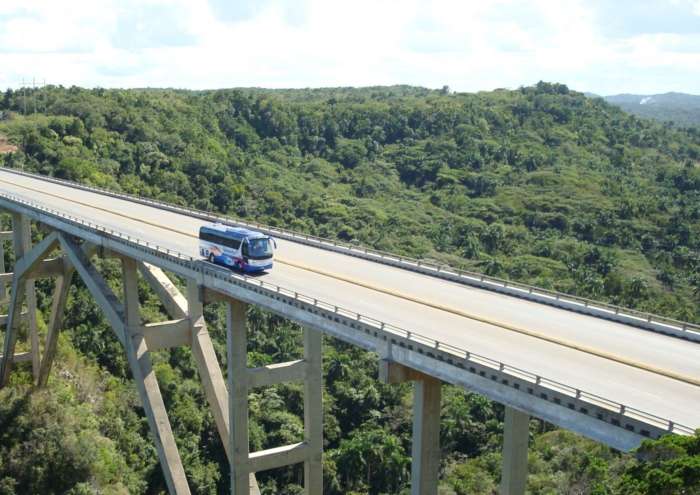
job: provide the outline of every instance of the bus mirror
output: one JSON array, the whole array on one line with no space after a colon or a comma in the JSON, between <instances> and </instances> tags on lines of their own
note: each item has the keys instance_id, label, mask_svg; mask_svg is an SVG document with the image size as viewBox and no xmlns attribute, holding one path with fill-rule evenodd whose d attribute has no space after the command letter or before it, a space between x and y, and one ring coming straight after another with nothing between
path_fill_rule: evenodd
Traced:
<instances>
[{"instance_id":1,"label":"bus mirror","mask_svg":"<svg viewBox=\"0 0 700 495\"><path fill-rule=\"evenodd\" d=\"M277 250L277 245L276 240L272 237L270 237L271 240L273 244L275 250L276 248Z\"/></svg>"}]
</instances>

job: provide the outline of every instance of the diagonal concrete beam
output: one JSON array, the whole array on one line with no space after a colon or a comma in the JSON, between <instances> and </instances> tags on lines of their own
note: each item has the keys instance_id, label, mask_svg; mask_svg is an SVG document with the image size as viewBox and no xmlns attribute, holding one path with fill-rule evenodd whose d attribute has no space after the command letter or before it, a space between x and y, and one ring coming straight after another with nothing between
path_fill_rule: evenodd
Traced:
<instances>
[{"instance_id":1,"label":"diagonal concrete beam","mask_svg":"<svg viewBox=\"0 0 700 495\"><path fill-rule=\"evenodd\" d=\"M15 262L14 274L13 278L19 277L23 280L27 280L29 274L33 274L36 270L37 266L43 261L47 254L57 247L59 243L58 232L52 232Z\"/></svg>"},{"instance_id":2,"label":"diagonal concrete beam","mask_svg":"<svg viewBox=\"0 0 700 495\"><path fill-rule=\"evenodd\" d=\"M52 300L52 307L48 332L44 348L44 353L41 362L37 384L38 387L45 387L47 383L51 367L55 356L58 338L58 334L62 325L71 279L74 271L72 267L64 271L64 275L57 277Z\"/></svg>"},{"instance_id":3,"label":"diagonal concrete beam","mask_svg":"<svg viewBox=\"0 0 700 495\"><path fill-rule=\"evenodd\" d=\"M42 387L46 386L57 348L58 335L62 327L65 309L71 282L75 269L70 262L67 257L55 258L61 261L62 270L56 280L52 301L52 307L47 337L44 348L44 353L42 358L37 381L37 386ZM96 245L89 243L83 243L81 248L88 260L97 250Z\"/></svg>"},{"instance_id":4,"label":"diagonal concrete beam","mask_svg":"<svg viewBox=\"0 0 700 495\"><path fill-rule=\"evenodd\" d=\"M107 284L102 276L90 261L88 256L84 250L77 244L62 234L59 234L60 243L70 262L78 273L88 289L100 306L121 343L124 345L126 341L125 336L124 309L122 304Z\"/></svg>"},{"instance_id":5,"label":"diagonal concrete beam","mask_svg":"<svg viewBox=\"0 0 700 495\"><path fill-rule=\"evenodd\" d=\"M139 262L138 267L140 272L151 288L155 291L165 308L167 313L171 318L176 319L184 318L188 317L188 301L171 281L162 269L144 262Z\"/></svg>"},{"instance_id":6,"label":"diagonal concrete beam","mask_svg":"<svg viewBox=\"0 0 700 495\"><path fill-rule=\"evenodd\" d=\"M203 315L203 306L199 298L199 288L194 280L188 280L187 291L187 298L189 310L189 316L192 327L192 339L191 343L193 355L197 364L199 374L219 432L226 450L229 455L227 442L229 429L228 418L228 393L225 382Z\"/></svg>"},{"instance_id":7,"label":"diagonal concrete beam","mask_svg":"<svg viewBox=\"0 0 700 495\"><path fill-rule=\"evenodd\" d=\"M220 435L228 455L228 400L226 386L206 325L203 315L203 306L199 298L199 288L194 280L188 281L187 299L182 294L161 269L146 263L138 263L139 270L161 300L171 318L188 318L190 329L190 342L200 377Z\"/></svg>"}]
</instances>

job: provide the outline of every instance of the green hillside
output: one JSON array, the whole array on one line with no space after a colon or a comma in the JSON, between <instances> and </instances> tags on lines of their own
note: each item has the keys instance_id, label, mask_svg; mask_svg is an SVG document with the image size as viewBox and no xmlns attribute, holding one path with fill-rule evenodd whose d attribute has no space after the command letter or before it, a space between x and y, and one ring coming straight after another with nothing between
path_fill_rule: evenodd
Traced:
<instances>
[{"instance_id":1,"label":"green hillside","mask_svg":"<svg viewBox=\"0 0 700 495\"><path fill-rule=\"evenodd\" d=\"M649 95L622 94L606 96L605 100L612 104L616 105L628 112L641 117L652 118L664 122L671 122L680 126L700 126L700 96L674 92L661 94Z\"/></svg>"},{"instance_id":2,"label":"green hillside","mask_svg":"<svg viewBox=\"0 0 700 495\"><path fill-rule=\"evenodd\" d=\"M21 151L0 155L4 166L29 170L422 258L700 323L700 130L678 130L631 116L600 99L590 99L559 84L541 84L517 90L462 95L407 86L300 90L239 89L214 91L69 89L53 87L28 92L29 108L42 111L23 116L24 95L7 91L0 102L0 131ZM165 487L119 344L81 284L72 293L58 362L47 391L31 392L29 373L15 373L12 386L0 394L0 493L157 493ZM325 354L325 493L400 493L410 479L410 387L386 387L376 382L376 357L329 339ZM673 440L674 445L649 446L643 462L534 421L529 484L533 493L561 493L576 485L582 493L660 493L685 485L700 491L697 440ZM498 482L503 407L446 386L442 417L443 493L492 493ZM222 448L201 392L189 349L155 353L155 366L194 493L225 493L228 475ZM251 396L251 442L258 449L296 441L302 430L298 385L263 388ZM252 365L299 357L301 347L298 327L255 309L250 311ZM265 493L294 493L302 472L296 467L260 474ZM226 347L221 308L212 305L207 316L219 352ZM155 318L162 309L144 290L145 313ZM118 273L113 261L102 262L106 275ZM47 311L46 287L40 287L42 308Z\"/></svg>"}]
</instances>

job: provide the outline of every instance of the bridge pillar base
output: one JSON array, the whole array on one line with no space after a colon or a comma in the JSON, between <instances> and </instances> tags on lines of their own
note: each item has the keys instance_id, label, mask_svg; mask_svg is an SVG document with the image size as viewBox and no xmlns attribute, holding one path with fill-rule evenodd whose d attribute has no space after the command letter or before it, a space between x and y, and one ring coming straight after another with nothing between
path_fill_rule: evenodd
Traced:
<instances>
[{"instance_id":1,"label":"bridge pillar base","mask_svg":"<svg viewBox=\"0 0 700 495\"><path fill-rule=\"evenodd\" d=\"M435 378L387 359L381 359L379 363L379 377L381 381L391 384L414 381L413 431L411 482L411 495L438 495L438 479L441 454L439 442L440 426L441 382Z\"/></svg>"},{"instance_id":2,"label":"bridge pillar base","mask_svg":"<svg viewBox=\"0 0 700 495\"><path fill-rule=\"evenodd\" d=\"M505 410L503 456L502 474L500 490L501 495L524 495L527 479L527 464L529 429L529 415L507 406Z\"/></svg>"}]
</instances>

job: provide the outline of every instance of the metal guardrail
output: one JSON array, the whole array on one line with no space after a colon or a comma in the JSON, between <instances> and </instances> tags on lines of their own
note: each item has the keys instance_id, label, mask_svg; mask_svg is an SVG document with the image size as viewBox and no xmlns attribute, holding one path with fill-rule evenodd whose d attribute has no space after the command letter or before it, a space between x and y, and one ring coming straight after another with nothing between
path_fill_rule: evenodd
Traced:
<instances>
[{"instance_id":1,"label":"metal guardrail","mask_svg":"<svg viewBox=\"0 0 700 495\"><path fill-rule=\"evenodd\" d=\"M425 348L450 355L464 368L474 365L500 372L511 377L515 380L522 380L568 398L650 425L654 425L661 430L671 433L690 435L694 434L694 429L661 417L565 384L486 356L463 349L350 310L247 275L218 268L200 259L120 232L85 220L5 192L0 192L0 197L39 212L120 243L129 248L136 248L155 257L166 259L191 270L259 292L263 291L271 297L286 297L300 304L308 305L318 311L349 320Z\"/></svg>"},{"instance_id":2,"label":"metal guardrail","mask_svg":"<svg viewBox=\"0 0 700 495\"><path fill-rule=\"evenodd\" d=\"M105 189L18 170L0 167L4 171L134 202L193 217L231 225L252 228L277 237L347 254L353 256L426 274L460 283L498 292L574 311L578 311L594 316L618 321L650 330L669 334L700 342L700 325L598 301L485 275L480 273L457 269L450 266L398 255L379 250L363 247L258 223L234 219L195 209L173 205L148 198L116 192Z\"/></svg>"}]
</instances>

